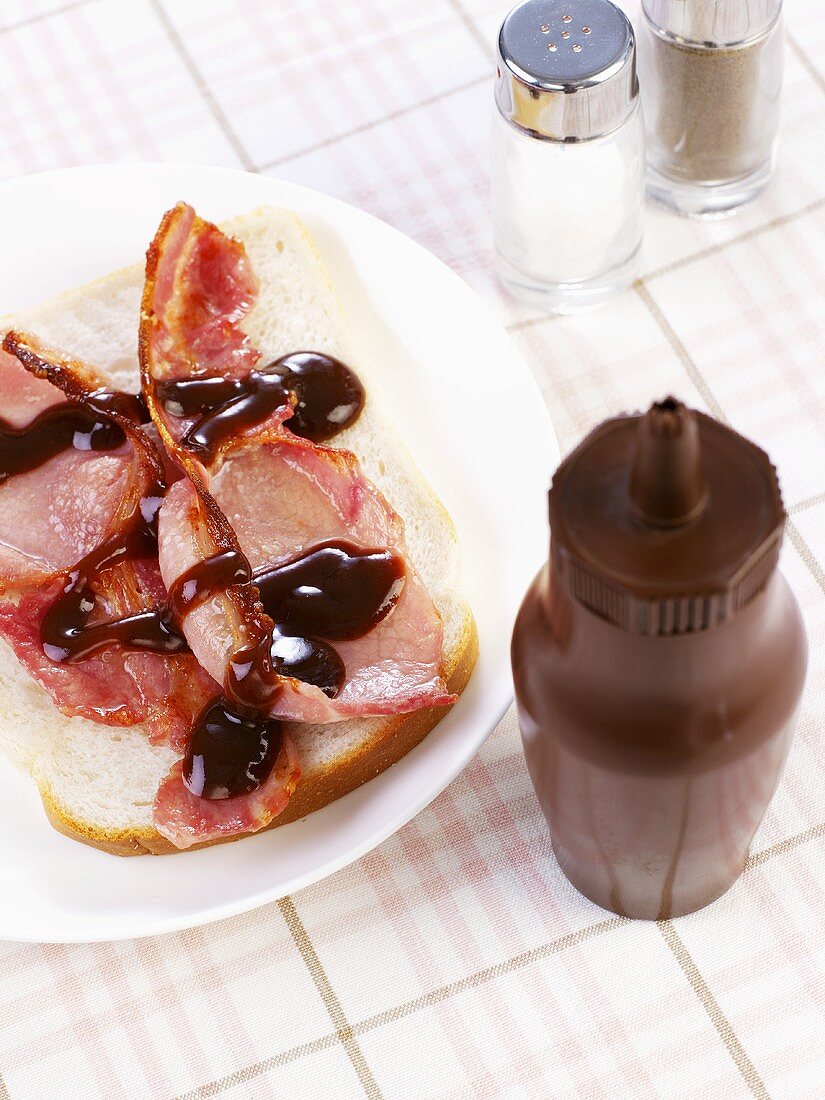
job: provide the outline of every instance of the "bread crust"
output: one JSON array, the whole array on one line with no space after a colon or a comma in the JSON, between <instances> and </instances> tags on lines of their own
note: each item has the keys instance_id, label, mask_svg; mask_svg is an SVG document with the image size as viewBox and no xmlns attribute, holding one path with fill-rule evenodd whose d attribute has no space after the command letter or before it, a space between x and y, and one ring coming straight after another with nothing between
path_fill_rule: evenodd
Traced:
<instances>
[{"instance_id":1,"label":"bread crust","mask_svg":"<svg viewBox=\"0 0 825 1100\"><path fill-rule=\"evenodd\" d=\"M336 759L334 765L302 779L283 813L273 820L264 831L301 819L356 789L400 760L440 722L450 708L425 708L409 714L389 717L381 725L371 740L346 756ZM173 854L237 841L255 833L241 833L180 850L154 829L131 833L108 833L67 815L47 788L41 788L40 792L45 811L52 826L64 835L88 845L118 856ZM478 636L474 619L467 608L462 631L454 651L446 660L445 679L450 692L460 696L469 681L478 656Z\"/></svg>"}]
</instances>

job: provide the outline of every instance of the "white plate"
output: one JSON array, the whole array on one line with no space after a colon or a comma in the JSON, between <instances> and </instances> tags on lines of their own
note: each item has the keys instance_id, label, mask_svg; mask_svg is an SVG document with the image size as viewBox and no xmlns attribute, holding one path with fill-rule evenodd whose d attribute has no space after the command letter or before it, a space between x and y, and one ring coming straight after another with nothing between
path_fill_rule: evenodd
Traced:
<instances>
[{"instance_id":1,"label":"white plate","mask_svg":"<svg viewBox=\"0 0 825 1100\"><path fill-rule=\"evenodd\" d=\"M173 857L122 859L64 838L48 825L33 782L0 762L0 938L30 941L99 941L154 934L204 923L248 910L321 879L372 849L426 806L472 758L505 711L512 697L508 650L512 623L522 594L546 553L545 491L559 454L544 402L526 366L490 310L454 274L422 248L381 221L336 200L291 184L234 171L170 165L121 165L65 170L0 184L0 230L4 259L0 272L0 314L29 305L141 258L163 212L181 198L215 221L266 203L291 207L308 223L410 449L456 522L463 554L464 585L480 630L480 658L470 684L455 708L415 750L374 781L300 822L239 842Z\"/></svg>"}]
</instances>

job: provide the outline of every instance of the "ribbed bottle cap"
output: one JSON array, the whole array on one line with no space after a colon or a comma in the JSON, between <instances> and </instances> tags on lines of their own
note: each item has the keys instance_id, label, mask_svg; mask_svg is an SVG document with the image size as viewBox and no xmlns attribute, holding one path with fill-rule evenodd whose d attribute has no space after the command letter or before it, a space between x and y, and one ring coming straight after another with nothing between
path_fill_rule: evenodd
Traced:
<instances>
[{"instance_id":1,"label":"ribbed bottle cap","mask_svg":"<svg viewBox=\"0 0 825 1100\"><path fill-rule=\"evenodd\" d=\"M769 29L779 16L783 0L642 0L644 14L656 30L689 44L726 48L744 44L759 37Z\"/></svg>"},{"instance_id":2,"label":"ribbed bottle cap","mask_svg":"<svg viewBox=\"0 0 825 1100\"><path fill-rule=\"evenodd\" d=\"M777 475L765 452L718 421L669 398L642 415L620 417L603 423L558 467L550 494L551 551L555 575L576 601L632 634L667 635L709 630L734 615L763 589L777 565L785 517Z\"/></svg>"},{"instance_id":3,"label":"ribbed bottle cap","mask_svg":"<svg viewBox=\"0 0 825 1100\"><path fill-rule=\"evenodd\" d=\"M638 99L634 33L626 15L609 0L524 0L507 15L499 32L495 98L499 111L512 124L535 137L566 142L589 140L615 130L628 118Z\"/></svg>"}]
</instances>

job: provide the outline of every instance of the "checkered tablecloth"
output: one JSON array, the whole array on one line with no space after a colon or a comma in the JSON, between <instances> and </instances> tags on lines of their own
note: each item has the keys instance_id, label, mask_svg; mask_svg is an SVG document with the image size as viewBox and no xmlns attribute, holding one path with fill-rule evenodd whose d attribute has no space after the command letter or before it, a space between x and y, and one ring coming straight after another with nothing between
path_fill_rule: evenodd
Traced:
<instances>
[{"instance_id":1,"label":"checkered tablecloth","mask_svg":"<svg viewBox=\"0 0 825 1100\"><path fill-rule=\"evenodd\" d=\"M360 862L291 898L207 928L141 941L98 946L0 946L0 1100L247 1097L354 1098L504 1097L695 1100L825 1098L825 136L825 19L816 0L790 3L781 166L771 191L733 219L698 224L649 209L643 277L631 292L598 313L578 319L545 319L505 297L492 276L487 188L491 45L505 0L0 0L0 176L97 161L171 159L240 167L299 181L364 207L420 241L460 273L499 313L535 371L565 452L598 420L672 392L728 421L767 448L779 467L790 515L784 566L803 607L812 646L808 687L790 763L740 882L722 900L695 916L657 924L626 922L590 905L568 885L556 865L524 765L514 716L508 715L470 766L424 813Z\"/></svg>"}]
</instances>

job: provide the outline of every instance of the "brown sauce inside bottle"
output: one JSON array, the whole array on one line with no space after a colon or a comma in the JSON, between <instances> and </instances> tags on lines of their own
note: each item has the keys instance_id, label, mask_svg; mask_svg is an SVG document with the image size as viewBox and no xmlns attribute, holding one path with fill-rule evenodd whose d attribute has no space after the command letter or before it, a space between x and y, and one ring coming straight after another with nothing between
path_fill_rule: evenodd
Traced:
<instances>
[{"instance_id":1,"label":"brown sauce inside bottle","mask_svg":"<svg viewBox=\"0 0 825 1100\"><path fill-rule=\"evenodd\" d=\"M179 418L198 417L181 439L181 446L209 455L225 440L263 421L277 409L288 403L293 405L293 415L287 423L293 433L316 442L327 440L354 422L360 413L365 399L364 389L356 375L339 360L318 352L296 352L282 357L266 367L254 370L243 379L227 379L220 376L190 378L159 383L157 392L167 414Z\"/></svg>"}]
</instances>

